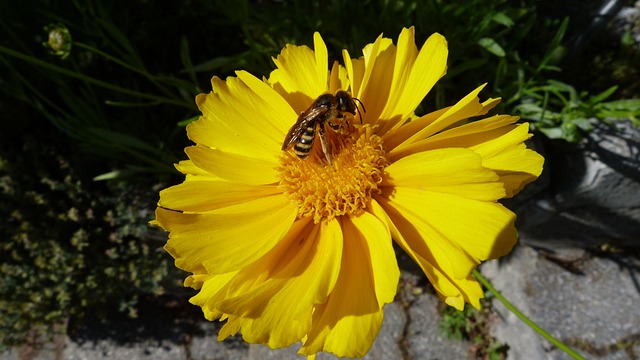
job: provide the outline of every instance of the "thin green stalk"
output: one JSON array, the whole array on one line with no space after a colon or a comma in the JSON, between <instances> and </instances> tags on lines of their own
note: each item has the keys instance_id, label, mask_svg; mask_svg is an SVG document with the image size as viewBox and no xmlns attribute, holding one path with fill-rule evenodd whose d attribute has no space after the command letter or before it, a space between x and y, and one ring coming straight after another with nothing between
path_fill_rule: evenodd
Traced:
<instances>
[{"instance_id":1,"label":"thin green stalk","mask_svg":"<svg viewBox=\"0 0 640 360\"><path fill-rule=\"evenodd\" d=\"M172 94L169 90L155 80L154 76L148 73L144 68L140 69L125 62L111 55L89 45L79 42L73 42L73 46L79 47L95 53L125 68L135 72L145 77L160 89L166 95L172 96Z\"/></svg>"},{"instance_id":2,"label":"thin green stalk","mask_svg":"<svg viewBox=\"0 0 640 360\"><path fill-rule=\"evenodd\" d=\"M118 86L90 77L84 75L46 62L25 54L13 50L0 45L0 52L5 54L25 61L40 67L60 73L64 75L79 79L85 82L93 84L108 89L125 94L141 98L150 99L191 109L194 107L182 101L157 96L139 92Z\"/></svg>"},{"instance_id":3,"label":"thin green stalk","mask_svg":"<svg viewBox=\"0 0 640 360\"><path fill-rule=\"evenodd\" d=\"M507 309L513 313L528 326L549 341L554 345L568 354L574 359L581 360L587 360L584 357L565 344L561 341L557 339L526 316L521 312L494 288L488 280L476 269L473 274L479 282L483 285L499 300L504 304Z\"/></svg>"}]
</instances>

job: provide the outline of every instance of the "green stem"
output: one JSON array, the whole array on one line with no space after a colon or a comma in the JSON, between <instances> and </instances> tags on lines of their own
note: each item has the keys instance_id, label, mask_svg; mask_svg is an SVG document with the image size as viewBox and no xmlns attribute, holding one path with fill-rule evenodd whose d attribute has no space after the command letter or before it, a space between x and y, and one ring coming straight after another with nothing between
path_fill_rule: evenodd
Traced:
<instances>
[{"instance_id":1,"label":"green stem","mask_svg":"<svg viewBox=\"0 0 640 360\"><path fill-rule=\"evenodd\" d=\"M574 359L581 360L586 360L584 357L559 340L552 336L550 333L543 329L527 317L521 312L494 288L488 280L476 269L473 274L479 282L483 285L499 300L504 304L507 309L513 313L528 326L531 328L554 345L568 354Z\"/></svg>"},{"instance_id":2,"label":"green stem","mask_svg":"<svg viewBox=\"0 0 640 360\"><path fill-rule=\"evenodd\" d=\"M191 109L193 106L185 103L185 102L173 99L161 97L135 91L108 83L58 66L51 64L28 55L23 54L0 45L0 52L5 54L25 61L40 67L57 72L64 75L79 79L85 82L93 84L108 89L125 94L141 98L150 99Z\"/></svg>"}]
</instances>

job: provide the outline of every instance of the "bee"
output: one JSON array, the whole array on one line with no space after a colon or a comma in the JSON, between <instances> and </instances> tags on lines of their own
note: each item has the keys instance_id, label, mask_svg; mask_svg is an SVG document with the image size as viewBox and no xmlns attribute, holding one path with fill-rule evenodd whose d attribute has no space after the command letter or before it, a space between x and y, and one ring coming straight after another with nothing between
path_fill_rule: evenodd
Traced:
<instances>
[{"instance_id":1,"label":"bee","mask_svg":"<svg viewBox=\"0 0 640 360\"><path fill-rule=\"evenodd\" d=\"M352 97L346 91L338 90L335 95L329 94L320 95L311 105L308 109L300 114L296 122L291 128L286 136L281 150L285 150L295 143L294 150L299 159L304 160L308 157L312 149L317 128L319 128L319 136L323 152L328 163L332 165L330 154L325 136L325 124L335 131L339 130L343 126L342 121L346 122L347 113L354 116L358 108L356 100L365 112L364 106L360 100ZM360 123L362 123L362 118L360 113ZM335 119L340 121L334 124Z\"/></svg>"}]
</instances>

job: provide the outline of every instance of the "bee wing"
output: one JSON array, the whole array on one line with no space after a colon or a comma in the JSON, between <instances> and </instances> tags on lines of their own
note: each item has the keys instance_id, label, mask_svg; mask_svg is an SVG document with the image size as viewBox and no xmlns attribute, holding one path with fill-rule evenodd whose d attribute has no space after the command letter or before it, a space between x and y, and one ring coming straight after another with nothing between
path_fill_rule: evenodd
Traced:
<instances>
[{"instance_id":1,"label":"bee wing","mask_svg":"<svg viewBox=\"0 0 640 360\"><path fill-rule=\"evenodd\" d=\"M328 111L328 107L314 107L302 113L301 113L296 122L289 131L286 136L281 150L284 150L288 148L297 140L301 137L304 132L311 122L315 121L318 116L320 116Z\"/></svg>"}]
</instances>

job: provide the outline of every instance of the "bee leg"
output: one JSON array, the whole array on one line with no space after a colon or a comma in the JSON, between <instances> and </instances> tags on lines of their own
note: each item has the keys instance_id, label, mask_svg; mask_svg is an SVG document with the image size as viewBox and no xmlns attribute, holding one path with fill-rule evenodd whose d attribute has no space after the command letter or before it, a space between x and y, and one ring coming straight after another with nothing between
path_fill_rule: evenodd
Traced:
<instances>
[{"instance_id":1,"label":"bee leg","mask_svg":"<svg viewBox=\"0 0 640 360\"><path fill-rule=\"evenodd\" d=\"M320 126L319 132L319 136L323 152L328 163L332 166L331 156L329 151L328 144L325 137L325 130L324 123L321 123Z\"/></svg>"}]
</instances>

